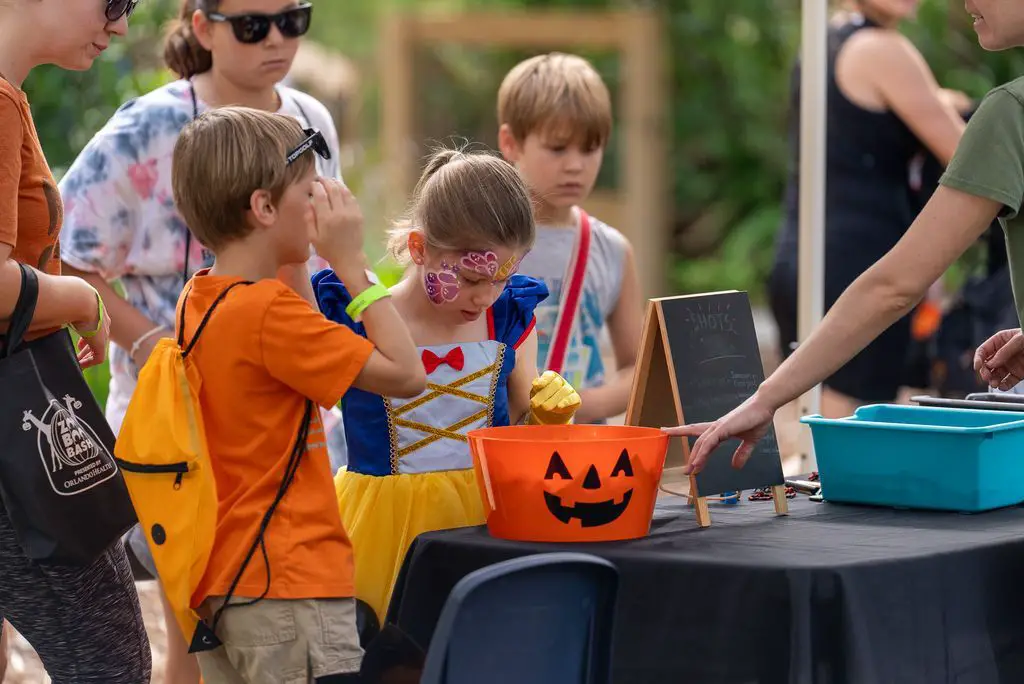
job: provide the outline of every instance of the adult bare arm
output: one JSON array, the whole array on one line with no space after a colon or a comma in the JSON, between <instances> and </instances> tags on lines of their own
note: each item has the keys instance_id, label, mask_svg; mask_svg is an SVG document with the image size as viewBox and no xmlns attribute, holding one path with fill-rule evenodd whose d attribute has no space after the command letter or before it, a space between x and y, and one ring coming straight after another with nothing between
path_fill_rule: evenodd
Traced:
<instances>
[{"instance_id":1,"label":"adult bare arm","mask_svg":"<svg viewBox=\"0 0 1024 684\"><path fill-rule=\"evenodd\" d=\"M117 293L107 280L98 274L77 269L64 262L62 268L66 273L80 277L94 287L100 294L111 317L111 339L123 349L131 350L135 341L158 326ZM165 333L153 335L142 344L133 361L140 364L145 361L157 339L162 336L171 336L174 330L167 329Z\"/></svg>"},{"instance_id":2,"label":"adult bare arm","mask_svg":"<svg viewBox=\"0 0 1024 684\"><path fill-rule=\"evenodd\" d=\"M715 447L733 438L742 440L733 457L734 467L742 467L759 439L764 436L776 411L831 375L920 301L929 286L943 274L989 226L1002 207L1000 203L941 185L906 234L892 250L854 282L837 301L814 332L761 386L750 399L717 421L667 429L670 434L697 437L687 470L698 473Z\"/></svg>"},{"instance_id":3,"label":"adult bare arm","mask_svg":"<svg viewBox=\"0 0 1024 684\"><path fill-rule=\"evenodd\" d=\"M44 330L68 324L82 330L93 330L98 322L99 311L95 291L82 279L69 275L55 276L37 271L39 291L35 313L29 331ZM0 330L5 331L16 306L21 290L21 274L18 263L11 259L12 246L0 242Z\"/></svg>"},{"instance_id":4,"label":"adult bare arm","mask_svg":"<svg viewBox=\"0 0 1024 684\"><path fill-rule=\"evenodd\" d=\"M928 65L916 47L903 34L888 31L878 32L871 58L874 67L872 73L877 87L886 103L929 150L944 164L948 164L954 153L966 126L961 113L954 105L949 94L941 89Z\"/></svg>"}]
</instances>

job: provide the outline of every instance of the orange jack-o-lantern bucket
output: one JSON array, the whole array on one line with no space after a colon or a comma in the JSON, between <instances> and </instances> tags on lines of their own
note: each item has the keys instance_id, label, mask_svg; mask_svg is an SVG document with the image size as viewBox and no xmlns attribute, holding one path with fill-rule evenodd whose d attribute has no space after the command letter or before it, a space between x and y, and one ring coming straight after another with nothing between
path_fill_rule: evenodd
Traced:
<instances>
[{"instance_id":1,"label":"orange jack-o-lantern bucket","mask_svg":"<svg viewBox=\"0 0 1024 684\"><path fill-rule=\"evenodd\" d=\"M514 426L480 429L468 433L477 478L486 511L488 529L493 536L512 540L550 542L588 542L611 541L643 537L648 534L670 438L658 429L627 426L565 425L561 426Z\"/></svg>"}]
</instances>

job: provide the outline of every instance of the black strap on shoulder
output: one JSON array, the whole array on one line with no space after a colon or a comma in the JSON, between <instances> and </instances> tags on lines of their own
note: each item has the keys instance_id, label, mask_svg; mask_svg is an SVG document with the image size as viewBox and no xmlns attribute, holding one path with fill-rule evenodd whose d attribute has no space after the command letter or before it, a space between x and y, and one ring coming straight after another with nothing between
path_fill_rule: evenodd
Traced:
<instances>
[{"instance_id":1,"label":"black strap on shoulder","mask_svg":"<svg viewBox=\"0 0 1024 684\"><path fill-rule=\"evenodd\" d=\"M177 342L179 348L184 347L182 354L183 358L188 356L198 341L200 336L210 319L214 311L232 289L241 285L251 285L253 281L238 281L228 286L216 297L211 305L204 315L186 348L184 342L185 311L188 297L191 293L191 287L186 294L181 304L181 309L179 313L179 320Z\"/></svg>"},{"instance_id":2,"label":"black strap on shoulder","mask_svg":"<svg viewBox=\"0 0 1024 684\"><path fill-rule=\"evenodd\" d=\"M4 339L4 349L0 358L8 358L14 350L21 346L28 331L36 309L39 288L37 275L31 268L19 262L18 264L21 275L21 287L18 299L10 318L6 335L0 339Z\"/></svg>"}]
</instances>

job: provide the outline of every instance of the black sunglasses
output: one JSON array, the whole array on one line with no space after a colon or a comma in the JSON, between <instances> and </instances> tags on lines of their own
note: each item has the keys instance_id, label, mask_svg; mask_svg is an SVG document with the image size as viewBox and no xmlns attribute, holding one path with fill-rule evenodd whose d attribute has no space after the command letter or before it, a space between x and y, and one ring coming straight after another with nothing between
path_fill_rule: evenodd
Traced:
<instances>
[{"instance_id":1,"label":"black sunglasses","mask_svg":"<svg viewBox=\"0 0 1024 684\"><path fill-rule=\"evenodd\" d=\"M216 13L206 13L207 18L211 21L218 22L226 22L230 24L237 40L244 44L254 44L259 43L266 39L269 34L272 25L276 25L281 34L287 38L297 38L306 34L310 26L312 10L312 5L308 3L303 3L295 7L275 14L260 14L254 13L227 15Z\"/></svg>"},{"instance_id":2,"label":"black sunglasses","mask_svg":"<svg viewBox=\"0 0 1024 684\"><path fill-rule=\"evenodd\" d=\"M287 165L291 165L303 154L311 149L319 156L326 161L331 159L331 152L323 135L319 130L309 129L302 129L307 138L288 154L286 160Z\"/></svg>"},{"instance_id":3,"label":"black sunglasses","mask_svg":"<svg viewBox=\"0 0 1024 684\"><path fill-rule=\"evenodd\" d=\"M105 11L105 17L110 24L117 21L123 16L130 17L138 5L139 0L107 0Z\"/></svg>"}]
</instances>

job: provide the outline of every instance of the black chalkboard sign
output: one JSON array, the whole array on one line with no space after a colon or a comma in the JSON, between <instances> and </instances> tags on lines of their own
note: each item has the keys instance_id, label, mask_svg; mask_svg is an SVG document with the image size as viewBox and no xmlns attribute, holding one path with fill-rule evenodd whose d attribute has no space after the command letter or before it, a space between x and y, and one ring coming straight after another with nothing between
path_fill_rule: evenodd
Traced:
<instances>
[{"instance_id":1,"label":"black chalkboard sign","mask_svg":"<svg viewBox=\"0 0 1024 684\"><path fill-rule=\"evenodd\" d=\"M729 291L650 300L626 423L655 427L713 421L723 416L751 396L765 378L748 296L745 292ZM731 467L731 457L740 441L732 440L720 446L711 456L702 472L691 478L691 497L698 499L698 521L703 525L710 524L702 498L728 492L773 486L777 513L785 513L784 478L775 432L772 428L759 443L744 468L738 470ZM695 440L691 438L685 449L681 443L673 445L667 465L681 464Z\"/></svg>"}]
</instances>

